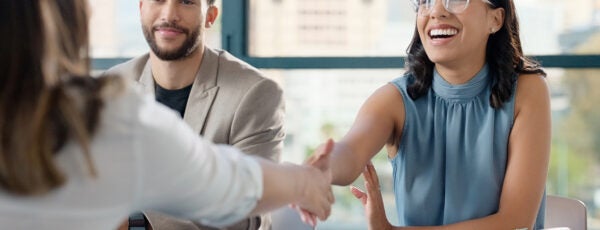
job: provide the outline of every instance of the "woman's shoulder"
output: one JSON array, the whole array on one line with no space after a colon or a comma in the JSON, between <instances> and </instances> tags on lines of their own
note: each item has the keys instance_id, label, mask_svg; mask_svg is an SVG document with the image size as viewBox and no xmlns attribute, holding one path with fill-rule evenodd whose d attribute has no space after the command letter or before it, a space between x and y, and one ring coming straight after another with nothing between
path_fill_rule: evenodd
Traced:
<instances>
[{"instance_id":1,"label":"woman's shoulder","mask_svg":"<svg viewBox=\"0 0 600 230\"><path fill-rule=\"evenodd\" d=\"M549 101L550 95L550 90L546 80L546 76L539 74L519 74L517 77L517 83L515 95L515 114L518 114L521 108L528 106L535 106L540 105Z\"/></svg>"},{"instance_id":2,"label":"woman's shoulder","mask_svg":"<svg viewBox=\"0 0 600 230\"><path fill-rule=\"evenodd\" d=\"M153 96L144 92L140 85L128 79L120 77L110 77L114 79L104 79L105 82L102 87L101 94L103 101L103 106L102 119L104 124L126 124L129 126L134 126L142 129L152 127L162 127L168 121L179 119L178 115L155 100Z\"/></svg>"},{"instance_id":3,"label":"woman's shoulder","mask_svg":"<svg viewBox=\"0 0 600 230\"><path fill-rule=\"evenodd\" d=\"M414 80L414 75L408 71L401 76L396 78L389 82L395 86L400 90L406 90L407 86L411 84Z\"/></svg>"},{"instance_id":4,"label":"woman's shoulder","mask_svg":"<svg viewBox=\"0 0 600 230\"><path fill-rule=\"evenodd\" d=\"M546 76L542 74L536 73L519 73L521 74L517 74L517 78L518 84L545 84L545 82Z\"/></svg>"},{"instance_id":5,"label":"woman's shoulder","mask_svg":"<svg viewBox=\"0 0 600 230\"><path fill-rule=\"evenodd\" d=\"M103 76L96 79L101 82L101 86L102 88L100 92L101 97L104 103L104 110L110 111L115 110L120 111L117 113L123 113L128 114L137 109L140 104L143 100L143 95L140 89L131 81L127 79L123 78L119 76Z\"/></svg>"},{"instance_id":6,"label":"woman's shoulder","mask_svg":"<svg viewBox=\"0 0 600 230\"><path fill-rule=\"evenodd\" d=\"M191 146L190 142L196 135L191 130L190 132L178 113L157 102L151 94L144 93L140 85L132 81L123 78L119 84L112 85L105 85L103 92L104 104L101 119L105 134L109 134L109 136L122 136L131 138L131 144L138 146L138 150L135 154L143 153L145 158L150 157L151 152L162 153L170 151L177 151Z\"/></svg>"},{"instance_id":7,"label":"woman's shoulder","mask_svg":"<svg viewBox=\"0 0 600 230\"><path fill-rule=\"evenodd\" d=\"M527 73L522 74L518 74L517 78L517 82L516 93L517 98L533 94L537 94L541 92L548 92L548 86L546 80L546 76L540 74L532 73L534 74Z\"/></svg>"}]
</instances>

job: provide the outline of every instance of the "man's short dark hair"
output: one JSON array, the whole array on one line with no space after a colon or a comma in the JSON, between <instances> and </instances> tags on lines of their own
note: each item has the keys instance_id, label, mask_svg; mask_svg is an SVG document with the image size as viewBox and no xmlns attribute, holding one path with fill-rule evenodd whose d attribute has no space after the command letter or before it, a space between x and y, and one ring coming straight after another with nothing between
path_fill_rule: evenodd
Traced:
<instances>
[{"instance_id":1,"label":"man's short dark hair","mask_svg":"<svg viewBox=\"0 0 600 230\"><path fill-rule=\"evenodd\" d=\"M214 4L216 0L206 0L208 1L208 5L214 5Z\"/></svg>"}]
</instances>

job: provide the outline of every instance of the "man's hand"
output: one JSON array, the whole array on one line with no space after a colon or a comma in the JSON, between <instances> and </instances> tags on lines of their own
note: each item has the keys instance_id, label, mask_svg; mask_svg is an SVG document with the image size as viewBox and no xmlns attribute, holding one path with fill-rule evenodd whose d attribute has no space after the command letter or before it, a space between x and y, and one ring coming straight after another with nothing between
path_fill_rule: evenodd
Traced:
<instances>
[{"instance_id":1,"label":"man's hand","mask_svg":"<svg viewBox=\"0 0 600 230\"><path fill-rule=\"evenodd\" d=\"M330 201L333 203L335 199L331 189L331 181L332 177L330 165L330 154L334 146L333 140L329 139L327 142L319 146L315 151L312 156L307 159L304 164L314 167L320 170L325 177L329 187L328 196ZM314 227L316 226L318 216L312 213L296 204L291 205L291 207L297 210L300 214L302 221ZM330 209L326 214L327 218L330 214ZM326 218L319 217L320 220L325 220Z\"/></svg>"}]
</instances>

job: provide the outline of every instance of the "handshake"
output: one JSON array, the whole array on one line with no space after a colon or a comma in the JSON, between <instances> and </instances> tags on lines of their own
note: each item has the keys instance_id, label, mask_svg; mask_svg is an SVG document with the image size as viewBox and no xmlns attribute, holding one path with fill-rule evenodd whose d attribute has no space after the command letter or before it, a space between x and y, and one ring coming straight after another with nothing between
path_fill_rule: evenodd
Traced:
<instances>
[{"instance_id":1,"label":"handshake","mask_svg":"<svg viewBox=\"0 0 600 230\"><path fill-rule=\"evenodd\" d=\"M289 206L298 211L303 222L314 227L316 226L317 218L322 221L327 219L331 212L331 206L335 201L333 193L331 188L332 174L330 166L330 157L334 144L331 139L317 148L301 167L303 172L299 174L294 181L297 193L297 200Z\"/></svg>"},{"instance_id":2,"label":"handshake","mask_svg":"<svg viewBox=\"0 0 600 230\"><path fill-rule=\"evenodd\" d=\"M330 139L316 149L303 165L289 164L275 164L270 162L263 164L264 190L262 198L253 214L260 214L288 204L299 213L302 221L315 228L318 219L323 221L327 219L331 213L331 207L335 200L332 190L332 184L345 185L359 176L360 172L353 174L352 168L360 168L365 179L365 192L351 185L351 192L363 205L367 216L369 229L392 229L392 225L387 220L379 187L379 182L376 171L370 162L366 162L366 167L354 159L345 157L353 162L340 163L345 160L337 154L343 153L347 155L353 152L342 143L335 143ZM332 165L341 164L346 167L333 169ZM334 164L332 161L331 156L336 156ZM277 167L274 170L268 166Z\"/></svg>"},{"instance_id":3,"label":"handshake","mask_svg":"<svg viewBox=\"0 0 600 230\"><path fill-rule=\"evenodd\" d=\"M301 172L296 174L291 186L295 188L297 199L289 205L298 212L303 222L313 227L316 227L317 219L324 221L328 218L331 213L331 206L335 200L331 187L333 179L333 174L331 158L335 143L330 139L325 143L318 147L302 166L288 164L288 166L301 168ZM379 188L379 180L374 167L370 161L363 167L362 174L365 180L365 192L353 186L349 189L355 197L361 202L367 215L368 223L368 229L392 229L392 226L386 217L383 202ZM348 149L338 145L335 151L348 151ZM337 178L337 180L343 180L348 178ZM341 160L336 158L337 161Z\"/></svg>"}]
</instances>

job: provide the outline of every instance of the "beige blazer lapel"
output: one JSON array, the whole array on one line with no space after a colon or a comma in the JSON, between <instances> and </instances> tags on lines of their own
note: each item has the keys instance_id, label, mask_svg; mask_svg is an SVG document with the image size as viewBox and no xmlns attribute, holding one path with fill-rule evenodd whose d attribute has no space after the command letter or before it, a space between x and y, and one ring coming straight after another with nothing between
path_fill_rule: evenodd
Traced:
<instances>
[{"instance_id":1,"label":"beige blazer lapel","mask_svg":"<svg viewBox=\"0 0 600 230\"><path fill-rule=\"evenodd\" d=\"M150 94L154 96L155 94L155 85L152 73L151 68L150 60L148 59L141 73L140 77L138 81L142 86L144 92Z\"/></svg>"},{"instance_id":2,"label":"beige blazer lapel","mask_svg":"<svg viewBox=\"0 0 600 230\"><path fill-rule=\"evenodd\" d=\"M205 125L207 116L215 99L219 89L217 85L219 59L219 55L213 50L205 47L203 58L191 90L186 106L183 119L196 133L201 134L203 133L203 129Z\"/></svg>"}]
</instances>

